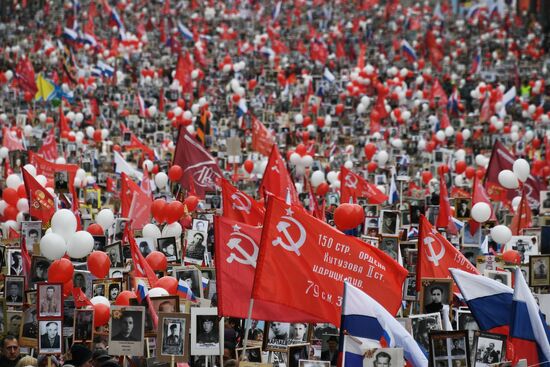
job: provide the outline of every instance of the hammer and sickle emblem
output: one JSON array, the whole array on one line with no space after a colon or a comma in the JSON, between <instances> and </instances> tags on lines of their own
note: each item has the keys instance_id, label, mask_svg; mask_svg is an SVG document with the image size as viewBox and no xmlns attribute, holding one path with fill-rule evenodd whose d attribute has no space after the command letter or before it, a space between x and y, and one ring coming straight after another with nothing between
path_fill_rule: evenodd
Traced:
<instances>
[{"instance_id":1,"label":"hammer and sickle emblem","mask_svg":"<svg viewBox=\"0 0 550 367\"><path fill-rule=\"evenodd\" d=\"M345 179L346 183L346 186L350 188L355 189L357 188L358 178L350 174L348 174Z\"/></svg>"},{"instance_id":2,"label":"hammer and sickle emblem","mask_svg":"<svg viewBox=\"0 0 550 367\"><path fill-rule=\"evenodd\" d=\"M235 261L245 265L250 265L255 268L256 268L257 257L259 252L259 248L252 238L245 234L240 232L233 232L227 245L231 249L236 251L237 253L231 252L226 260L229 264ZM241 245L242 240L247 241L251 244L253 249L252 253L247 252Z\"/></svg>"},{"instance_id":3,"label":"hammer and sickle emblem","mask_svg":"<svg viewBox=\"0 0 550 367\"><path fill-rule=\"evenodd\" d=\"M306 239L306 233L305 229L302 224L293 218L289 216L282 216L281 218L289 221L280 221L276 226L278 231L283 234L287 242L280 237L278 237L272 241L272 245L275 246L279 245L288 251L293 251L300 257L300 248L304 243ZM289 234L288 228L292 226L293 222L298 227L300 234L300 236L296 242L290 233Z\"/></svg>"},{"instance_id":4,"label":"hammer and sickle emblem","mask_svg":"<svg viewBox=\"0 0 550 367\"><path fill-rule=\"evenodd\" d=\"M441 242L437 240L430 236L431 237L425 237L423 241L426 246L428 247L429 251L428 260L433 263L437 266L439 266L439 260L442 259L445 254L445 249ZM441 245L441 249L437 255L432 244L433 242L437 242Z\"/></svg>"},{"instance_id":5,"label":"hammer and sickle emblem","mask_svg":"<svg viewBox=\"0 0 550 367\"><path fill-rule=\"evenodd\" d=\"M234 202L232 204L232 208L240 211L244 211L246 214L250 214L251 208L251 201L245 196L241 193L237 192L233 194L232 193L231 198Z\"/></svg>"}]
</instances>

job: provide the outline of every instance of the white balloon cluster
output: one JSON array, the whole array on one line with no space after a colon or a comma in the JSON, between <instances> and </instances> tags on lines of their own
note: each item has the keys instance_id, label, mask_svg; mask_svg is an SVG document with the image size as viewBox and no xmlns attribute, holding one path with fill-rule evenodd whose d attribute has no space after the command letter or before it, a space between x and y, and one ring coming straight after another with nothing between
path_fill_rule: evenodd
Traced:
<instances>
[{"instance_id":1,"label":"white balloon cluster","mask_svg":"<svg viewBox=\"0 0 550 367\"><path fill-rule=\"evenodd\" d=\"M530 166L528 162L524 159L519 158L515 161L513 165L513 170L508 170L506 169L499 172L498 179L500 185L508 189L517 189L519 186L519 182L526 182L530 174Z\"/></svg>"}]
</instances>

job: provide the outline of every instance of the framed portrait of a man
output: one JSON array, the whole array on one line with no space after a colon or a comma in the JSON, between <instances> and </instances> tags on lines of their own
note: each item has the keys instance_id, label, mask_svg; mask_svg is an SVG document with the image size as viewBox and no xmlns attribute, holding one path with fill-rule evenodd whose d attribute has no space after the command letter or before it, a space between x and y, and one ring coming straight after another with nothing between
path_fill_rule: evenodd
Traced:
<instances>
[{"instance_id":1,"label":"framed portrait of a man","mask_svg":"<svg viewBox=\"0 0 550 367\"><path fill-rule=\"evenodd\" d=\"M299 367L299 361L304 359L309 358L308 348L309 344L300 344L296 345L292 345L288 347L288 351L287 358L288 362L287 367Z\"/></svg>"},{"instance_id":2,"label":"framed portrait of a man","mask_svg":"<svg viewBox=\"0 0 550 367\"><path fill-rule=\"evenodd\" d=\"M421 348L425 353L427 355L430 349L429 336L430 332L437 330L442 330L441 314L438 312L435 313L414 315L410 315L411 322L413 331L413 337Z\"/></svg>"},{"instance_id":3,"label":"framed portrait of a man","mask_svg":"<svg viewBox=\"0 0 550 367\"><path fill-rule=\"evenodd\" d=\"M471 204L471 200L466 198L457 198L456 200L455 198L456 217L460 219L466 219L470 218Z\"/></svg>"},{"instance_id":4,"label":"framed portrait of a man","mask_svg":"<svg viewBox=\"0 0 550 367\"><path fill-rule=\"evenodd\" d=\"M30 306L23 311L23 324L20 337L20 344L23 346L35 348L38 346L38 328L37 311L36 307Z\"/></svg>"},{"instance_id":5,"label":"framed portrait of a man","mask_svg":"<svg viewBox=\"0 0 550 367\"><path fill-rule=\"evenodd\" d=\"M74 324L73 340L81 342L91 342L93 339L93 323L94 309L75 309Z\"/></svg>"},{"instance_id":6,"label":"framed portrait of a man","mask_svg":"<svg viewBox=\"0 0 550 367\"><path fill-rule=\"evenodd\" d=\"M163 296L159 297L151 297L151 302L156 313L174 313L180 311L180 304L178 296Z\"/></svg>"},{"instance_id":7,"label":"framed portrait of a man","mask_svg":"<svg viewBox=\"0 0 550 367\"><path fill-rule=\"evenodd\" d=\"M8 275L19 276L23 275L23 260L22 255L20 249L8 249L6 255L7 259Z\"/></svg>"},{"instance_id":8,"label":"framed portrait of a man","mask_svg":"<svg viewBox=\"0 0 550 367\"><path fill-rule=\"evenodd\" d=\"M465 367L469 367L471 362L469 357L470 355L467 333L464 331L436 331L430 333L430 348L431 366Z\"/></svg>"},{"instance_id":9,"label":"framed portrait of a man","mask_svg":"<svg viewBox=\"0 0 550 367\"><path fill-rule=\"evenodd\" d=\"M183 280L187 283L188 287L193 293L197 298L204 298L203 292L201 272L199 269L193 266L187 266L185 267L179 267L173 268L173 274L178 280Z\"/></svg>"},{"instance_id":10,"label":"framed portrait of a man","mask_svg":"<svg viewBox=\"0 0 550 367\"><path fill-rule=\"evenodd\" d=\"M410 276L405 279L405 281L403 289L404 296L403 297L404 300L412 301L416 301L417 297L416 284L416 276Z\"/></svg>"},{"instance_id":11,"label":"framed portrait of a man","mask_svg":"<svg viewBox=\"0 0 550 367\"><path fill-rule=\"evenodd\" d=\"M145 312L145 308L140 306L118 306L112 305L109 324L109 350L110 354L115 355L142 356L144 347L144 334Z\"/></svg>"},{"instance_id":12,"label":"framed portrait of a man","mask_svg":"<svg viewBox=\"0 0 550 367\"><path fill-rule=\"evenodd\" d=\"M158 251L162 252L166 257L167 261L170 263L174 263L179 261L178 250L177 244L176 237L163 237L157 239L157 243Z\"/></svg>"},{"instance_id":13,"label":"framed portrait of a man","mask_svg":"<svg viewBox=\"0 0 550 367\"><path fill-rule=\"evenodd\" d=\"M501 334L496 334L478 331L475 333L474 344L475 358L474 367L486 367L492 364L496 364L502 361L506 360L506 336Z\"/></svg>"},{"instance_id":14,"label":"framed portrait of a man","mask_svg":"<svg viewBox=\"0 0 550 367\"><path fill-rule=\"evenodd\" d=\"M94 245L93 250L96 251L100 251L105 252L107 241L107 240L106 236L93 236L94 241Z\"/></svg>"},{"instance_id":15,"label":"framed portrait of a man","mask_svg":"<svg viewBox=\"0 0 550 367\"><path fill-rule=\"evenodd\" d=\"M51 263L47 258L39 256L33 256L31 259L31 284L36 284L40 282L45 282L48 278L48 270Z\"/></svg>"},{"instance_id":16,"label":"framed portrait of a man","mask_svg":"<svg viewBox=\"0 0 550 367\"><path fill-rule=\"evenodd\" d=\"M189 360L189 339L190 315L188 314L170 312L170 313L161 312L159 315L159 325L157 337L157 358L161 361L171 361L173 355L175 361L180 362L185 362Z\"/></svg>"},{"instance_id":17,"label":"framed portrait of a man","mask_svg":"<svg viewBox=\"0 0 550 367\"><path fill-rule=\"evenodd\" d=\"M63 284L59 283L40 283L37 285L38 293L38 318L39 320L55 318L62 318L63 302Z\"/></svg>"},{"instance_id":18,"label":"framed portrait of a man","mask_svg":"<svg viewBox=\"0 0 550 367\"><path fill-rule=\"evenodd\" d=\"M92 298L92 275L89 271L81 270L75 270L73 276L73 287L77 288L81 288L82 292L89 298Z\"/></svg>"},{"instance_id":19,"label":"framed portrait of a man","mask_svg":"<svg viewBox=\"0 0 550 367\"><path fill-rule=\"evenodd\" d=\"M119 241L123 238L126 227L130 221L126 218L117 218L115 222L115 226L114 239L115 241Z\"/></svg>"},{"instance_id":20,"label":"framed portrait of a man","mask_svg":"<svg viewBox=\"0 0 550 367\"><path fill-rule=\"evenodd\" d=\"M550 265L550 255L532 255L529 259L529 285L534 287L535 286L550 286L550 271L549 273Z\"/></svg>"},{"instance_id":21,"label":"framed portrait of a man","mask_svg":"<svg viewBox=\"0 0 550 367\"><path fill-rule=\"evenodd\" d=\"M469 348L470 351L473 351L474 343L474 336L475 332L479 330L479 327L477 323L469 310L458 310L456 314L457 324L457 329L462 330L467 332Z\"/></svg>"},{"instance_id":22,"label":"framed portrait of a man","mask_svg":"<svg viewBox=\"0 0 550 367\"><path fill-rule=\"evenodd\" d=\"M291 344L290 334L291 330L291 323L287 323L275 321L271 322L266 322L264 328L264 333L263 350L268 351L286 351L289 344Z\"/></svg>"},{"instance_id":23,"label":"framed portrait of a man","mask_svg":"<svg viewBox=\"0 0 550 367\"><path fill-rule=\"evenodd\" d=\"M540 191L540 214L550 214L550 191Z\"/></svg>"},{"instance_id":24,"label":"framed portrait of a man","mask_svg":"<svg viewBox=\"0 0 550 367\"><path fill-rule=\"evenodd\" d=\"M450 305L452 298L452 279L434 278L422 278L422 283L420 297L420 307L422 313L429 313L440 312L444 305Z\"/></svg>"},{"instance_id":25,"label":"framed portrait of a man","mask_svg":"<svg viewBox=\"0 0 550 367\"><path fill-rule=\"evenodd\" d=\"M247 347L246 350L246 356L243 356L242 360L246 360L248 362L257 363L261 363L262 361L262 351L261 346L253 346L251 347ZM243 348L238 348L236 349L237 359L241 360L240 359L243 352Z\"/></svg>"},{"instance_id":26,"label":"framed portrait of a man","mask_svg":"<svg viewBox=\"0 0 550 367\"><path fill-rule=\"evenodd\" d=\"M116 268L121 267L125 264L123 260L121 243L117 242L107 246L105 246L105 251L109 257L109 258L111 262L111 266Z\"/></svg>"},{"instance_id":27,"label":"framed portrait of a man","mask_svg":"<svg viewBox=\"0 0 550 367\"><path fill-rule=\"evenodd\" d=\"M39 354L62 354L62 320L43 320L38 322L40 335L39 340Z\"/></svg>"},{"instance_id":28,"label":"framed portrait of a man","mask_svg":"<svg viewBox=\"0 0 550 367\"><path fill-rule=\"evenodd\" d=\"M388 235L382 235L381 237L380 235L380 240L378 246L379 249L383 251L396 261L397 259L398 253L399 241L398 236Z\"/></svg>"},{"instance_id":29,"label":"framed portrait of a man","mask_svg":"<svg viewBox=\"0 0 550 367\"><path fill-rule=\"evenodd\" d=\"M508 286L508 287L512 287L512 278L511 273L507 271L489 270L485 270L484 275L489 278L496 281Z\"/></svg>"},{"instance_id":30,"label":"framed portrait of a man","mask_svg":"<svg viewBox=\"0 0 550 367\"><path fill-rule=\"evenodd\" d=\"M208 220L198 219L193 219L192 229L201 232L208 232L209 226L209 222Z\"/></svg>"},{"instance_id":31,"label":"framed portrait of a man","mask_svg":"<svg viewBox=\"0 0 550 367\"><path fill-rule=\"evenodd\" d=\"M223 353L224 337L224 323L223 318L218 318L217 313L217 308L201 308L193 307L191 310L191 355L219 355Z\"/></svg>"},{"instance_id":32,"label":"framed portrait of a man","mask_svg":"<svg viewBox=\"0 0 550 367\"><path fill-rule=\"evenodd\" d=\"M403 348L377 348L375 349L367 349L364 354L362 366L367 367L379 367L383 366L392 367L400 367L404 365Z\"/></svg>"},{"instance_id":33,"label":"framed portrait of a man","mask_svg":"<svg viewBox=\"0 0 550 367\"><path fill-rule=\"evenodd\" d=\"M152 238L136 238L136 242L139 250L144 257L146 257L152 252L156 250L155 244Z\"/></svg>"},{"instance_id":34,"label":"framed portrait of a man","mask_svg":"<svg viewBox=\"0 0 550 367\"><path fill-rule=\"evenodd\" d=\"M380 234L393 235L397 234L399 227L399 211L382 210L380 217L381 217L380 224Z\"/></svg>"},{"instance_id":35,"label":"framed portrait of a man","mask_svg":"<svg viewBox=\"0 0 550 367\"><path fill-rule=\"evenodd\" d=\"M21 230L23 235L25 239L25 243L29 251L34 252L34 249L38 249L38 246L42 237L42 221L25 221L21 223Z\"/></svg>"},{"instance_id":36,"label":"framed portrait of a man","mask_svg":"<svg viewBox=\"0 0 550 367\"><path fill-rule=\"evenodd\" d=\"M186 245L184 261L188 263L196 264L200 265L203 263L206 250L207 233L194 230L188 230L186 233Z\"/></svg>"},{"instance_id":37,"label":"framed portrait of a man","mask_svg":"<svg viewBox=\"0 0 550 367\"><path fill-rule=\"evenodd\" d=\"M68 192L69 190L69 175L68 171L56 171L54 174L54 183L55 191L58 192Z\"/></svg>"},{"instance_id":38,"label":"framed portrait of a man","mask_svg":"<svg viewBox=\"0 0 550 367\"><path fill-rule=\"evenodd\" d=\"M6 300L6 306L22 306L24 299L24 286L25 278L22 276L8 276L4 278L4 296Z\"/></svg>"},{"instance_id":39,"label":"framed portrait of a man","mask_svg":"<svg viewBox=\"0 0 550 367\"><path fill-rule=\"evenodd\" d=\"M4 324L4 328L5 332L13 335L19 337L21 331L23 320L23 312L21 311L7 310L5 314Z\"/></svg>"}]
</instances>

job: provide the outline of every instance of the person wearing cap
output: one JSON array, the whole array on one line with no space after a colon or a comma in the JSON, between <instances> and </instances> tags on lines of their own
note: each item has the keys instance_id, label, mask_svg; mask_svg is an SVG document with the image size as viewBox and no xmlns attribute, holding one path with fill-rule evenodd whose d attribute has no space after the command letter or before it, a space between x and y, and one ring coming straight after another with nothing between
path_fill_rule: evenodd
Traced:
<instances>
[{"instance_id":1,"label":"person wearing cap","mask_svg":"<svg viewBox=\"0 0 550 367\"><path fill-rule=\"evenodd\" d=\"M37 312L36 308L32 307L29 311L28 315L29 319L27 321L23 326L23 330L21 335L26 338L29 338L36 339L38 334L38 331Z\"/></svg>"},{"instance_id":2,"label":"person wearing cap","mask_svg":"<svg viewBox=\"0 0 550 367\"><path fill-rule=\"evenodd\" d=\"M203 318L201 325L201 330L197 336L197 343L219 343L219 337L216 333L214 329L214 319L217 317L209 317L207 316Z\"/></svg>"},{"instance_id":3,"label":"person wearing cap","mask_svg":"<svg viewBox=\"0 0 550 367\"><path fill-rule=\"evenodd\" d=\"M169 345L178 345L179 341L179 337L177 334L177 326L176 324L172 324L169 328L170 334L166 339L166 344Z\"/></svg>"},{"instance_id":4,"label":"person wearing cap","mask_svg":"<svg viewBox=\"0 0 550 367\"><path fill-rule=\"evenodd\" d=\"M321 353L321 360L327 361L331 361L331 366L335 366L337 364L338 354L338 340L336 336L330 336L328 340L327 341L328 346L328 350Z\"/></svg>"},{"instance_id":5,"label":"person wearing cap","mask_svg":"<svg viewBox=\"0 0 550 367\"><path fill-rule=\"evenodd\" d=\"M48 273L48 269L50 265L50 263L49 262L45 260L41 260L36 263L34 274L32 281L32 282L36 283L37 282L46 281L47 279Z\"/></svg>"},{"instance_id":6,"label":"person wearing cap","mask_svg":"<svg viewBox=\"0 0 550 367\"><path fill-rule=\"evenodd\" d=\"M76 367L93 367L92 360L93 353L84 345L80 344L74 344L71 348L70 353L71 355L71 359L65 362L63 366L67 366L70 365Z\"/></svg>"}]
</instances>

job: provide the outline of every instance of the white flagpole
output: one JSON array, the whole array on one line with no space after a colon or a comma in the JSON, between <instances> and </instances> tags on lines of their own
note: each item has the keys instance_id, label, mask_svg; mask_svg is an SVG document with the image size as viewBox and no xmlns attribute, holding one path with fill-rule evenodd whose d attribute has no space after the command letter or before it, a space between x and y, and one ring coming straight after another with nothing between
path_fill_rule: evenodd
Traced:
<instances>
[{"instance_id":1,"label":"white flagpole","mask_svg":"<svg viewBox=\"0 0 550 367\"><path fill-rule=\"evenodd\" d=\"M252 313L254 301L253 297L252 299L251 297L249 305L248 316L246 320L245 329L245 334L243 344L243 349L240 357L239 360L242 360L246 358L246 350L248 341L248 337L251 326Z\"/></svg>"}]
</instances>

